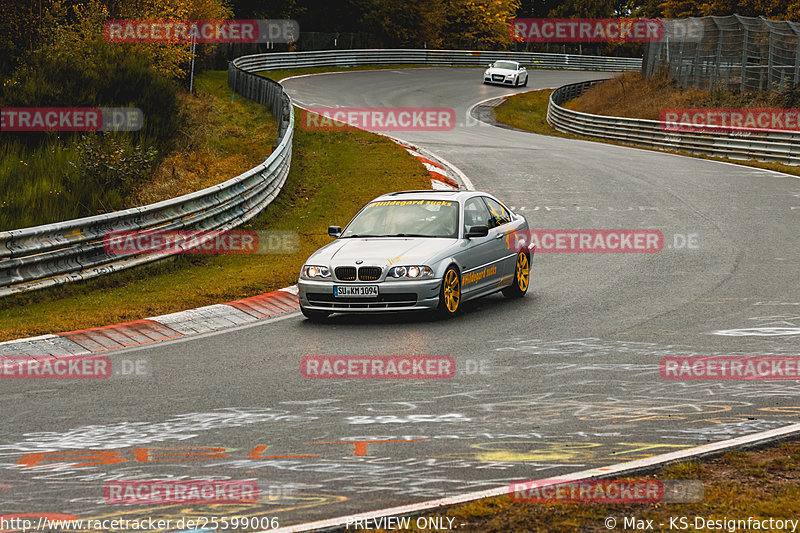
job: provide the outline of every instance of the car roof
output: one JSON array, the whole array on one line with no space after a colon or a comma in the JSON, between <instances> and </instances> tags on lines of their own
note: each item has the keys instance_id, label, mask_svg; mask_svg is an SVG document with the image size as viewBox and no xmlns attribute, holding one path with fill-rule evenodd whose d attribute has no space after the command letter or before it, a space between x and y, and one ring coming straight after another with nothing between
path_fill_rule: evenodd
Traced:
<instances>
[{"instance_id":1,"label":"car roof","mask_svg":"<svg viewBox=\"0 0 800 533\"><path fill-rule=\"evenodd\" d=\"M383 200L404 200L420 198L425 196L431 199L436 199L458 201L463 201L471 197L478 195L487 195L489 194L477 191L447 190L411 190L409 191L401 191L385 194L373 200L374 201Z\"/></svg>"}]
</instances>

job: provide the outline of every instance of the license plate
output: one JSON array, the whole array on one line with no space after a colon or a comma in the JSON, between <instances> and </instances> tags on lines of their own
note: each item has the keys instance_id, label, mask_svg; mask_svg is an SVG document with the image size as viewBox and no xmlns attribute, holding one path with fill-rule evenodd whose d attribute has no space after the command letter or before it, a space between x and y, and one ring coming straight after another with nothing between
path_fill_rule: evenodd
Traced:
<instances>
[{"instance_id":1,"label":"license plate","mask_svg":"<svg viewBox=\"0 0 800 533\"><path fill-rule=\"evenodd\" d=\"M372 297L377 297L379 293L377 285L364 285L360 286L334 286L334 297L361 297L365 298Z\"/></svg>"}]
</instances>

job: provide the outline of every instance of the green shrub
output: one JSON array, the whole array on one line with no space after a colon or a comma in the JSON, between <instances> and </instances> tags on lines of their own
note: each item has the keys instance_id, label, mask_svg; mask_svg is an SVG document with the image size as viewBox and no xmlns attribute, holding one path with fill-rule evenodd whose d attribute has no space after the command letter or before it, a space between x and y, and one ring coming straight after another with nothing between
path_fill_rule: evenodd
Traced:
<instances>
[{"instance_id":1,"label":"green shrub","mask_svg":"<svg viewBox=\"0 0 800 533\"><path fill-rule=\"evenodd\" d=\"M41 145L32 148L17 142L9 142L0 145L0 231L21 228L88 216L124 208L126 198L133 187L149 176L157 151L147 142L137 143L127 134L105 133L88 133L64 139L54 137Z\"/></svg>"},{"instance_id":2,"label":"green shrub","mask_svg":"<svg viewBox=\"0 0 800 533\"><path fill-rule=\"evenodd\" d=\"M68 180L65 184L66 191L77 199L81 198L87 213L103 212L121 209L124 205L124 200L130 193L134 187L149 176L156 153L155 148L133 143L128 136L106 132L98 134L86 134L77 143L78 161L68 163L79 172L70 176L76 176L77 180Z\"/></svg>"},{"instance_id":3,"label":"green shrub","mask_svg":"<svg viewBox=\"0 0 800 533\"><path fill-rule=\"evenodd\" d=\"M100 39L86 44L82 54L76 54L72 51L45 49L32 53L24 64L17 69L0 93L0 107L138 107L144 113L144 128L133 135L140 138L149 137L162 144L169 143L180 127L179 103L175 84L157 73L153 68L149 57L130 46L113 45ZM17 140L31 146L44 142L50 134L44 133L11 133Z\"/></svg>"},{"instance_id":4,"label":"green shrub","mask_svg":"<svg viewBox=\"0 0 800 533\"><path fill-rule=\"evenodd\" d=\"M55 139L32 149L17 142L7 142L0 145L0 230L9 230L78 217L82 214L81 208L65 192L63 183L77 179L77 170L70 166L70 162L78 161L79 155L73 142L62 143Z\"/></svg>"},{"instance_id":5,"label":"green shrub","mask_svg":"<svg viewBox=\"0 0 800 533\"><path fill-rule=\"evenodd\" d=\"M144 114L144 127L138 132L61 133L51 132L4 132L0 137L0 230L21 228L122 209L133 188L148 176L153 168L156 155L167 152L180 127L182 119L176 85L155 71L148 56L130 46L113 45L101 40L82 42L79 51L66 47L41 50L31 53L0 90L0 107L138 107Z\"/></svg>"}]
</instances>

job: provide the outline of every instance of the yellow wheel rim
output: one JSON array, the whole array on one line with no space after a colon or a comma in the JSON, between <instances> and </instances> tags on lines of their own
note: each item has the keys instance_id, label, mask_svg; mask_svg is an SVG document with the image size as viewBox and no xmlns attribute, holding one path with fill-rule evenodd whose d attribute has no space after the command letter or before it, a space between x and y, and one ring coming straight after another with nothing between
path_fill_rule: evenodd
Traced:
<instances>
[{"instance_id":1,"label":"yellow wheel rim","mask_svg":"<svg viewBox=\"0 0 800 533\"><path fill-rule=\"evenodd\" d=\"M454 270L449 270L445 276L444 283L444 293L445 305L450 313L455 313L458 308L460 300L460 282L458 276Z\"/></svg>"},{"instance_id":2,"label":"yellow wheel rim","mask_svg":"<svg viewBox=\"0 0 800 533\"><path fill-rule=\"evenodd\" d=\"M529 263L526 255L521 252L518 256L516 266L516 280L520 291L526 291L529 283Z\"/></svg>"}]
</instances>

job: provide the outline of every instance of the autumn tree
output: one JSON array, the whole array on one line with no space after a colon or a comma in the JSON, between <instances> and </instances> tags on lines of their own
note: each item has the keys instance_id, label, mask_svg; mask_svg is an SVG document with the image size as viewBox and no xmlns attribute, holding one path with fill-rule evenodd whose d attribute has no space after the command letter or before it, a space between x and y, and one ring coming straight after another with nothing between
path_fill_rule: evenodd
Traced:
<instances>
[{"instance_id":1,"label":"autumn tree","mask_svg":"<svg viewBox=\"0 0 800 533\"><path fill-rule=\"evenodd\" d=\"M387 47L419 47L438 48L443 42L442 33L445 16L445 9L444 0L408 0L404 2L398 2L394 0L372 0L362 4L364 9L363 22L363 27L380 34Z\"/></svg>"},{"instance_id":2,"label":"autumn tree","mask_svg":"<svg viewBox=\"0 0 800 533\"><path fill-rule=\"evenodd\" d=\"M506 49L511 45L511 36L509 30L509 23L513 20L520 5L519 0L444 0L444 14L445 18L442 37L446 48L461 49L477 49L481 50Z\"/></svg>"},{"instance_id":3,"label":"autumn tree","mask_svg":"<svg viewBox=\"0 0 800 533\"><path fill-rule=\"evenodd\" d=\"M89 59L86 54L95 49L94 41L103 39L103 24L111 18L151 19L225 19L234 16L224 0L42 0L37 3L12 0L0 0L0 65L6 75L16 66L21 58L39 49L69 49L70 53ZM130 45L113 45L134 47L150 56L156 69L171 79L179 79L185 76L190 57L190 45L185 43L143 44Z\"/></svg>"},{"instance_id":4,"label":"autumn tree","mask_svg":"<svg viewBox=\"0 0 800 533\"><path fill-rule=\"evenodd\" d=\"M201 20L220 20L232 18L234 12L221 0L114 0L119 2L120 18L129 19ZM191 43L174 42L172 43L138 43L128 45L143 51L151 57L157 71L172 79L180 79L185 77L191 60ZM199 47L199 54L210 53L210 47L204 45Z\"/></svg>"}]
</instances>

